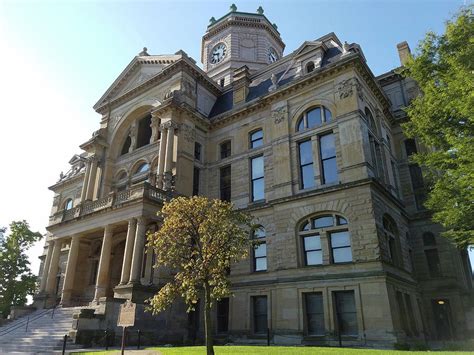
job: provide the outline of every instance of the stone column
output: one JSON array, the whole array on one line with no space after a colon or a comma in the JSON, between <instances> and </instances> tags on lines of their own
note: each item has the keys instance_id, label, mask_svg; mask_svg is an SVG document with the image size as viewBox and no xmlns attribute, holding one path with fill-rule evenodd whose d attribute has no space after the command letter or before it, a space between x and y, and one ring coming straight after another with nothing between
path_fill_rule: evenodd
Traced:
<instances>
[{"instance_id":1,"label":"stone column","mask_svg":"<svg viewBox=\"0 0 474 355\"><path fill-rule=\"evenodd\" d=\"M61 304L66 304L70 301L72 293L73 288L78 256L80 242L78 234L71 237L71 241L66 268L64 280L63 287L62 291Z\"/></svg>"},{"instance_id":2,"label":"stone column","mask_svg":"<svg viewBox=\"0 0 474 355\"><path fill-rule=\"evenodd\" d=\"M129 282L130 276L132 256L136 230L137 220L135 219L130 219L128 223L128 227L123 262L121 276L120 284L123 285Z\"/></svg>"},{"instance_id":3,"label":"stone column","mask_svg":"<svg viewBox=\"0 0 474 355\"><path fill-rule=\"evenodd\" d=\"M170 121L171 122L167 122L168 126L167 137L166 151L166 155L164 169L164 189L167 190L171 189L172 167L173 156L174 144L174 131L175 127L174 123Z\"/></svg>"},{"instance_id":4,"label":"stone column","mask_svg":"<svg viewBox=\"0 0 474 355\"><path fill-rule=\"evenodd\" d=\"M129 283L140 283L140 275L143 257L143 253L145 244L146 224L146 220L140 216L137 221L137 226L135 239L131 267L132 265Z\"/></svg>"},{"instance_id":5,"label":"stone column","mask_svg":"<svg viewBox=\"0 0 474 355\"><path fill-rule=\"evenodd\" d=\"M55 291L56 281L56 277L58 272L61 247L62 242L63 241L59 240L52 241L53 245L53 249L51 257L50 266L47 275L46 291L52 297Z\"/></svg>"},{"instance_id":6,"label":"stone column","mask_svg":"<svg viewBox=\"0 0 474 355\"><path fill-rule=\"evenodd\" d=\"M111 255L112 239L113 233L111 225L107 225L104 230L103 243L102 241L101 253L99 262L98 273L95 289L95 293L94 300L98 301L100 297L104 297L106 293L109 276L110 261Z\"/></svg>"},{"instance_id":7,"label":"stone column","mask_svg":"<svg viewBox=\"0 0 474 355\"><path fill-rule=\"evenodd\" d=\"M86 169L82 187L81 196L81 203L86 199L88 183L89 182L90 170L90 161L87 161L86 164Z\"/></svg>"},{"instance_id":8,"label":"stone column","mask_svg":"<svg viewBox=\"0 0 474 355\"><path fill-rule=\"evenodd\" d=\"M47 282L50 265L54 242L52 241L48 241L48 248L46 256L43 267L43 270L41 279L39 292L41 293L45 291Z\"/></svg>"},{"instance_id":9,"label":"stone column","mask_svg":"<svg viewBox=\"0 0 474 355\"><path fill-rule=\"evenodd\" d=\"M161 189L163 188L163 181L164 167L166 152L167 133L167 129L163 124L160 126L161 132L161 137L160 141L159 152L157 168L157 177L156 186Z\"/></svg>"},{"instance_id":10,"label":"stone column","mask_svg":"<svg viewBox=\"0 0 474 355\"><path fill-rule=\"evenodd\" d=\"M154 251L152 246L148 246L146 250L146 257L145 272L144 277L146 284L152 284L153 270L153 255Z\"/></svg>"},{"instance_id":11,"label":"stone column","mask_svg":"<svg viewBox=\"0 0 474 355\"><path fill-rule=\"evenodd\" d=\"M98 161L99 161L97 157L93 156L89 159L91 160L90 165L90 171L87 186L86 200L92 200L95 187L97 173Z\"/></svg>"}]
</instances>

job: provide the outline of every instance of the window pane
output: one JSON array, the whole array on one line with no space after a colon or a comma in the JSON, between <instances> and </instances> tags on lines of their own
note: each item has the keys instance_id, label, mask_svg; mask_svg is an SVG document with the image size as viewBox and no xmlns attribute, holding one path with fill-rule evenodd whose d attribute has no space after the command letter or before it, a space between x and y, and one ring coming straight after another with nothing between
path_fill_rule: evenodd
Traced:
<instances>
[{"instance_id":1,"label":"window pane","mask_svg":"<svg viewBox=\"0 0 474 355\"><path fill-rule=\"evenodd\" d=\"M320 108L316 108L307 112L308 128L311 128L316 126L321 125L322 121L321 116L321 110Z\"/></svg>"},{"instance_id":2,"label":"window pane","mask_svg":"<svg viewBox=\"0 0 474 355\"><path fill-rule=\"evenodd\" d=\"M257 180L254 180L252 184L253 188L252 195L252 199L253 201L262 200L264 199L264 180L265 179L261 178Z\"/></svg>"},{"instance_id":3,"label":"window pane","mask_svg":"<svg viewBox=\"0 0 474 355\"><path fill-rule=\"evenodd\" d=\"M320 228L324 227L333 226L334 222L333 221L333 217L331 216L322 216L322 217L315 218L313 222L314 228Z\"/></svg>"},{"instance_id":4,"label":"window pane","mask_svg":"<svg viewBox=\"0 0 474 355\"><path fill-rule=\"evenodd\" d=\"M341 232L331 233L331 244L333 248L335 247L339 247L350 246L350 236L348 231L345 231Z\"/></svg>"},{"instance_id":5,"label":"window pane","mask_svg":"<svg viewBox=\"0 0 474 355\"><path fill-rule=\"evenodd\" d=\"M201 160L201 144L196 142L195 141L194 156L196 160Z\"/></svg>"},{"instance_id":6,"label":"window pane","mask_svg":"<svg viewBox=\"0 0 474 355\"><path fill-rule=\"evenodd\" d=\"M306 308L307 312L312 313L323 313L323 301L322 294L320 293L307 293L306 296Z\"/></svg>"},{"instance_id":7,"label":"window pane","mask_svg":"<svg viewBox=\"0 0 474 355\"><path fill-rule=\"evenodd\" d=\"M322 251L320 250L316 251L314 251L306 252L306 257L307 265L321 265L322 263Z\"/></svg>"},{"instance_id":8,"label":"window pane","mask_svg":"<svg viewBox=\"0 0 474 355\"><path fill-rule=\"evenodd\" d=\"M319 234L314 236L310 236L304 237L304 247L305 251L312 250L317 250L321 249L321 242Z\"/></svg>"},{"instance_id":9,"label":"window pane","mask_svg":"<svg viewBox=\"0 0 474 355\"><path fill-rule=\"evenodd\" d=\"M335 292L336 312L338 325L341 335L358 335L357 318L354 296L354 291L341 291Z\"/></svg>"},{"instance_id":10,"label":"window pane","mask_svg":"<svg viewBox=\"0 0 474 355\"><path fill-rule=\"evenodd\" d=\"M429 232L427 232L423 234L423 244L426 246L434 246L436 245L436 241L435 238L433 234Z\"/></svg>"},{"instance_id":11,"label":"window pane","mask_svg":"<svg viewBox=\"0 0 474 355\"><path fill-rule=\"evenodd\" d=\"M315 186L313 164L309 164L301 167L301 171L302 189L310 188Z\"/></svg>"},{"instance_id":12,"label":"window pane","mask_svg":"<svg viewBox=\"0 0 474 355\"><path fill-rule=\"evenodd\" d=\"M229 141L225 141L227 142L223 142L220 146L221 159L228 157L231 155L231 142Z\"/></svg>"},{"instance_id":13,"label":"window pane","mask_svg":"<svg viewBox=\"0 0 474 355\"><path fill-rule=\"evenodd\" d=\"M217 302L217 331L220 332L226 332L228 331L229 309L229 298L224 298L218 301Z\"/></svg>"},{"instance_id":14,"label":"window pane","mask_svg":"<svg viewBox=\"0 0 474 355\"><path fill-rule=\"evenodd\" d=\"M266 333L268 328L267 319L267 296L257 296L253 298L254 323L254 333Z\"/></svg>"},{"instance_id":15,"label":"window pane","mask_svg":"<svg viewBox=\"0 0 474 355\"><path fill-rule=\"evenodd\" d=\"M326 108L324 108L325 117L325 121L328 122L330 122L332 119L332 115L330 111Z\"/></svg>"},{"instance_id":16,"label":"window pane","mask_svg":"<svg viewBox=\"0 0 474 355\"><path fill-rule=\"evenodd\" d=\"M265 176L264 175L264 161L263 156L258 157L254 158L251 160L252 170L252 179L254 179Z\"/></svg>"},{"instance_id":17,"label":"window pane","mask_svg":"<svg viewBox=\"0 0 474 355\"><path fill-rule=\"evenodd\" d=\"M250 138L251 148L255 148L263 145L263 130L259 130L252 133Z\"/></svg>"},{"instance_id":18,"label":"window pane","mask_svg":"<svg viewBox=\"0 0 474 355\"><path fill-rule=\"evenodd\" d=\"M305 126L304 128L304 118L302 117L299 121L297 125L297 131L301 131L304 130Z\"/></svg>"},{"instance_id":19,"label":"window pane","mask_svg":"<svg viewBox=\"0 0 474 355\"><path fill-rule=\"evenodd\" d=\"M257 239L260 238L265 238L266 234L265 229L262 227L258 228L254 231L254 233L253 237Z\"/></svg>"},{"instance_id":20,"label":"window pane","mask_svg":"<svg viewBox=\"0 0 474 355\"><path fill-rule=\"evenodd\" d=\"M266 243L263 243L255 247L254 253L255 257L262 257L266 256Z\"/></svg>"},{"instance_id":21,"label":"window pane","mask_svg":"<svg viewBox=\"0 0 474 355\"><path fill-rule=\"evenodd\" d=\"M303 142L299 143L300 163L302 165L309 164L313 162L312 151L312 144L310 140L308 140Z\"/></svg>"},{"instance_id":22,"label":"window pane","mask_svg":"<svg viewBox=\"0 0 474 355\"><path fill-rule=\"evenodd\" d=\"M328 183L337 182L338 180L338 176L336 159L334 158L333 159L323 160L323 165L324 183Z\"/></svg>"},{"instance_id":23,"label":"window pane","mask_svg":"<svg viewBox=\"0 0 474 355\"><path fill-rule=\"evenodd\" d=\"M344 218L340 216L337 216L337 224L340 225L347 225L347 220Z\"/></svg>"},{"instance_id":24,"label":"window pane","mask_svg":"<svg viewBox=\"0 0 474 355\"><path fill-rule=\"evenodd\" d=\"M302 231L306 231L310 230L310 224L311 223L307 222L306 223L302 225L301 230Z\"/></svg>"},{"instance_id":25,"label":"window pane","mask_svg":"<svg viewBox=\"0 0 474 355\"><path fill-rule=\"evenodd\" d=\"M337 156L336 155L335 143L334 134L328 134L323 136L321 136L320 139L321 159L325 159Z\"/></svg>"},{"instance_id":26,"label":"window pane","mask_svg":"<svg viewBox=\"0 0 474 355\"><path fill-rule=\"evenodd\" d=\"M333 259L334 263L352 262L352 257L351 248L349 247L343 247L345 248L341 248L333 249Z\"/></svg>"},{"instance_id":27,"label":"window pane","mask_svg":"<svg viewBox=\"0 0 474 355\"><path fill-rule=\"evenodd\" d=\"M324 322L323 301L321 293L309 293L305 295L305 300L306 312L307 326L308 334L313 335L324 335L325 331Z\"/></svg>"},{"instance_id":28,"label":"window pane","mask_svg":"<svg viewBox=\"0 0 474 355\"><path fill-rule=\"evenodd\" d=\"M438 253L439 252L435 249L428 249L430 250L425 250L425 254L427 259L428 266L431 278L432 277L436 277L441 275L440 261Z\"/></svg>"},{"instance_id":29,"label":"window pane","mask_svg":"<svg viewBox=\"0 0 474 355\"><path fill-rule=\"evenodd\" d=\"M267 269L267 258L265 257L260 258L256 259L255 270L256 271L266 271Z\"/></svg>"}]
</instances>

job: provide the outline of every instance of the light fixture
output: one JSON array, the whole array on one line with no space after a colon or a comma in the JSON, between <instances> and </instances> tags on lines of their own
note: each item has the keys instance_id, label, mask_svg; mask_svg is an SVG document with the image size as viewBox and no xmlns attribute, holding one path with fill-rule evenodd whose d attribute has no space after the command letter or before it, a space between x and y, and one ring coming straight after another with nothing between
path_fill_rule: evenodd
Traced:
<instances>
[{"instance_id":1,"label":"light fixture","mask_svg":"<svg viewBox=\"0 0 474 355\"><path fill-rule=\"evenodd\" d=\"M440 305L444 305L445 303L445 301L443 300L439 300L436 302Z\"/></svg>"}]
</instances>

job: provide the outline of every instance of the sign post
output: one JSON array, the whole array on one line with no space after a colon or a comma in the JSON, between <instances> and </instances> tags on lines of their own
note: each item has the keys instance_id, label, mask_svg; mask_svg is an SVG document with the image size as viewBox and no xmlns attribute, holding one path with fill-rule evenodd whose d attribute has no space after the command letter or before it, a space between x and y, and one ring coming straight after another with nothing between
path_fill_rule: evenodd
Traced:
<instances>
[{"instance_id":1,"label":"sign post","mask_svg":"<svg viewBox=\"0 0 474 355\"><path fill-rule=\"evenodd\" d=\"M129 299L125 303L120 306L120 310L117 325L123 327L122 337L121 350L121 354L124 355L125 343L126 327L134 326L136 309L136 304L131 302Z\"/></svg>"}]
</instances>

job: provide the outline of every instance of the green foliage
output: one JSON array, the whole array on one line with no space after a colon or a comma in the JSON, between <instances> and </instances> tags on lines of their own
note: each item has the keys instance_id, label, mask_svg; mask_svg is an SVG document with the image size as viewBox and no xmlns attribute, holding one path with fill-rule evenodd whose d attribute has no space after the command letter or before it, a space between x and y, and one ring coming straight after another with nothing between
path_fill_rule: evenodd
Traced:
<instances>
[{"instance_id":1,"label":"green foliage","mask_svg":"<svg viewBox=\"0 0 474 355\"><path fill-rule=\"evenodd\" d=\"M34 294L36 283L36 276L31 272L28 258L25 252L36 242L43 238L40 233L30 231L27 221L18 221L10 223L9 230L9 234L5 236L6 228L0 229L0 317L7 317L12 306L24 306L27 300L27 295Z\"/></svg>"},{"instance_id":2,"label":"green foliage","mask_svg":"<svg viewBox=\"0 0 474 355\"><path fill-rule=\"evenodd\" d=\"M411 102L406 110L410 120L402 126L409 137L415 137L430 149L414 156L413 160L422 166L430 184L430 192L425 206L434 212L433 219L443 225L446 229L444 236L450 238L460 247L474 243L474 66L474 25L473 6L460 10L456 17L446 23L446 32L440 36L430 32L420 44L417 56L409 61L403 73L417 82L421 90L422 94Z\"/></svg>"},{"instance_id":3,"label":"green foliage","mask_svg":"<svg viewBox=\"0 0 474 355\"><path fill-rule=\"evenodd\" d=\"M210 309L215 301L230 295L229 269L232 263L239 261L247 256L251 243L249 236L251 225L251 217L247 214L233 209L232 204L218 200L211 200L204 197L195 196L191 198L179 197L164 205L161 214L164 219L163 224L160 229L149 237L149 244L153 246L156 256L156 265L161 267L165 266L176 271L174 279L162 287L158 293L150 300L150 308L155 313L160 312L170 306L174 299L179 296L184 299L189 311L193 310L200 297L204 294L205 310L206 344L211 344L207 354L212 354L212 339Z\"/></svg>"}]
</instances>

